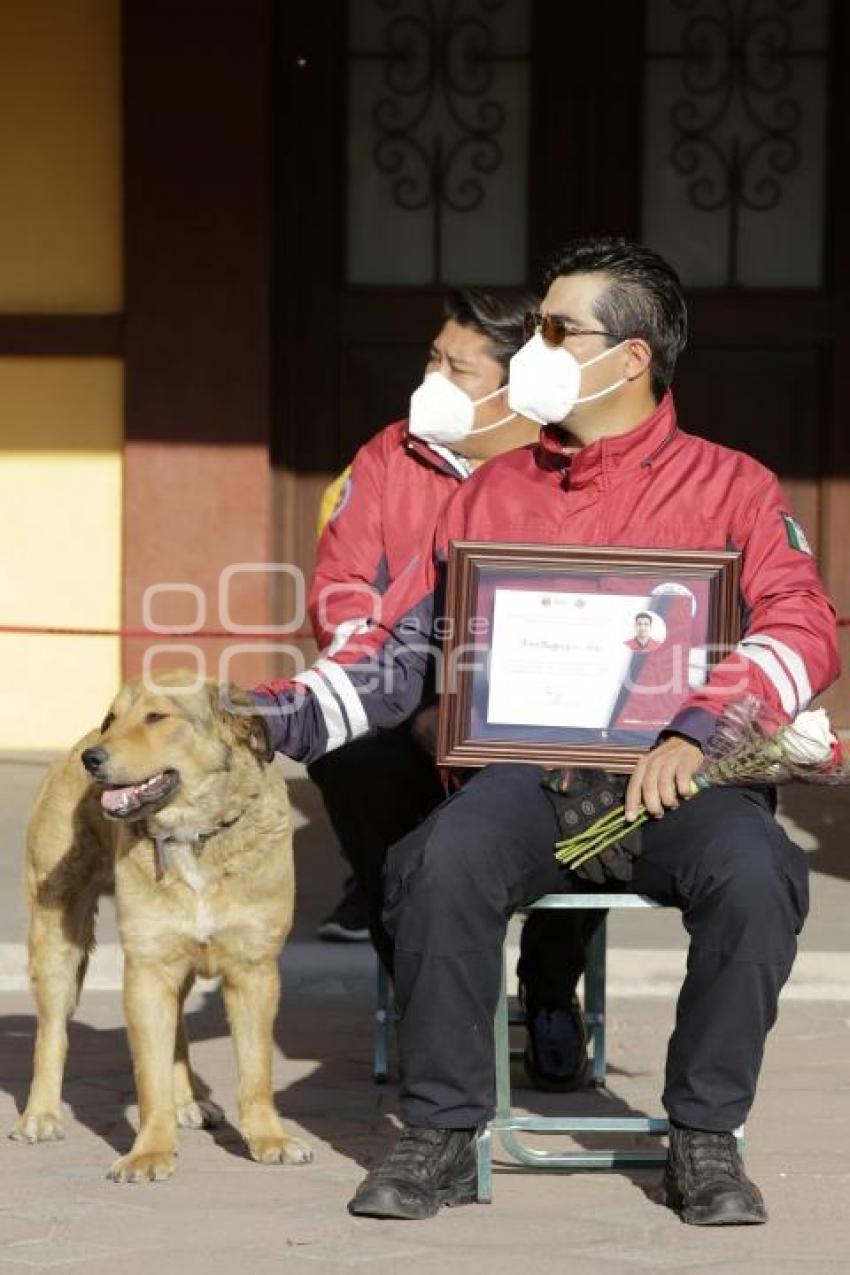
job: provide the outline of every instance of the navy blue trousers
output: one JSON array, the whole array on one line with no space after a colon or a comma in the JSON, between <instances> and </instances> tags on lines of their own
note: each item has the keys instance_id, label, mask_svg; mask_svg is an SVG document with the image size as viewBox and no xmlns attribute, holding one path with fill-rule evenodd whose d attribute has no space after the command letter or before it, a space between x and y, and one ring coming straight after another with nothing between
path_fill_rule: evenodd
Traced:
<instances>
[{"instance_id":1,"label":"navy blue trousers","mask_svg":"<svg viewBox=\"0 0 850 1275\"><path fill-rule=\"evenodd\" d=\"M491 1117L494 1105L493 1018L500 986L502 946L510 913L543 894L571 888L572 880L552 857L557 831L553 810L540 785L542 770L536 766L500 762L484 769L390 850L387 866L384 923L395 944L395 992L400 1013L399 1038L402 1072L402 1116L409 1124L449 1128L480 1126ZM663 1101L670 1118L686 1126L729 1132L743 1123L752 1104L767 1034L775 1021L779 993L791 970L808 905L807 860L774 819L770 792L730 787L707 791L644 828L645 854L637 861L630 889L679 908L690 939L687 974L678 1000L675 1030L669 1043Z\"/></svg>"}]
</instances>

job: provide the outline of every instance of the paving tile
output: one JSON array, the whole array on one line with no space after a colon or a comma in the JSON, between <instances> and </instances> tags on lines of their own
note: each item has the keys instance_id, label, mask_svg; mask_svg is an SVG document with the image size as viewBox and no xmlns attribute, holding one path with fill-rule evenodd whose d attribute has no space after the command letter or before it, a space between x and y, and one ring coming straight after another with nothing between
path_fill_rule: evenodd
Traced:
<instances>
[{"instance_id":1,"label":"paving tile","mask_svg":"<svg viewBox=\"0 0 850 1275\"><path fill-rule=\"evenodd\" d=\"M18 1243L29 1242L48 1237L52 1219L36 1215L26 1216L17 1210L10 1210L4 1207L0 1212L0 1252L6 1247Z\"/></svg>"},{"instance_id":2,"label":"paving tile","mask_svg":"<svg viewBox=\"0 0 850 1275\"><path fill-rule=\"evenodd\" d=\"M120 1253L120 1248L110 1249L104 1246L87 1243L77 1243L56 1239L37 1239L17 1242L0 1248L0 1262L19 1265L23 1270L46 1269L65 1266L77 1266L83 1263L87 1264L99 1258L109 1257L114 1264Z\"/></svg>"}]
</instances>

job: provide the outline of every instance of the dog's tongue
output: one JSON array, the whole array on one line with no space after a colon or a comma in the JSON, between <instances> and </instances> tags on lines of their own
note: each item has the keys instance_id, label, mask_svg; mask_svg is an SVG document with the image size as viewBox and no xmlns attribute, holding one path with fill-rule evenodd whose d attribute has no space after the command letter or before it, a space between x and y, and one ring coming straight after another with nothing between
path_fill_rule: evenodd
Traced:
<instances>
[{"instance_id":1,"label":"dog's tongue","mask_svg":"<svg viewBox=\"0 0 850 1275\"><path fill-rule=\"evenodd\" d=\"M141 791L142 785L131 785L125 787L105 789L101 794L101 806L108 813L117 814L124 813L141 805Z\"/></svg>"},{"instance_id":2,"label":"dog's tongue","mask_svg":"<svg viewBox=\"0 0 850 1275\"><path fill-rule=\"evenodd\" d=\"M110 814L124 815L132 812L141 807L145 800L156 796L159 788L164 784L165 778L164 772L151 777L142 783L127 786L106 788L101 792L101 805L103 810Z\"/></svg>"}]
</instances>

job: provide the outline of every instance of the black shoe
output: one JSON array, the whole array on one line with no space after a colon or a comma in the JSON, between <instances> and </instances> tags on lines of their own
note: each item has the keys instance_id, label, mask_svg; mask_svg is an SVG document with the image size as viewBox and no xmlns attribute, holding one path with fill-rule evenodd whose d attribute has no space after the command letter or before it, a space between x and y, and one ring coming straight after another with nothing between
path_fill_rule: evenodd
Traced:
<instances>
[{"instance_id":1,"label":"black shoe","mask_svg":"<svg viewBox=\"0 0 850 1275\"><path fill-rule=\"evenodd\" d=\"M345 891L342 898L335 908L317 929L317 936L327 941L359 942L369 940L368 913L365 893L352 876L345 884Z\"/></svg>"},{"instance_id":2,"label":"black shoe","mask_svg":"<svg viewBox=\"0 0 850 1275\"><path fill-rule=\"evenodd\" d=\"M764 1224L767 1220L767 1214L759 1188L747 1178L732 1134L709 1132L673 1126L670 1130L670 1141L664 1179L667 1205L679 1212L683 1222L693 1225L706 1226Z\"/></svg>"},{"instance_id":3,"label":"black shoe","mask_svg":"<svg viewBox=\"0 0 850 1275\"><path fill-rule=\"evenodd\" d=\"M388 1158L367 1175L348 1204L348 1211L355 1216L417 1220L435 1216L442 1205L453 1206L477 1202L477 1173L474 1129L454 1130L406 1126Z\"/></svg>"},{"instance_id":4,"label":"black shoe","mask_svg":"<svg viewBox=\"0 0 850 1275\"><path fill-rule=\"evenodd\" d=\"M589 1070L586 1030L582 1010L577 998L573 996L569 1009L549 1009L536 1007L525 989L520 987L520 996L526 1016L527 1037L523 1061L528 1078L535 1088L549 1092L568 1092L587 1084Z\"/></svg>"}]
</instances>

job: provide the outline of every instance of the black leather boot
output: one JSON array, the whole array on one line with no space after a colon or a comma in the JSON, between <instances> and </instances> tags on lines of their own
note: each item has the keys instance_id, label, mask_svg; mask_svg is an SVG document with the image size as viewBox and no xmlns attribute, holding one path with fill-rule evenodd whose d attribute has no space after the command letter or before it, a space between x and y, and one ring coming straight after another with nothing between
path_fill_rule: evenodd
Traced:
<instances>
[{"instance_id":1,"label":"black leather boot","mask_svg":"<svg viewBox=\"0 0 850 1275\"><path fill-rule=\"evenodd\" d=\"M348 1205L348 1211L355 1216L417 1220L435 1216L442 1205L453 1206L477 1202L477 1177L475 1143L475 1129L447 1130L423 1127L406 1126L388 1158L366 1176Z\"/></svg>"},{"instance_id":2,"label":"black leather boot","mask_svg":"<svg viewBox=\"0 0 850 1275\"><path fill-rule=\"evenodd\" d=\"M764 1224L768 1219L759 1188L747 1178L732 1134L710 1132L671 1126L665 1177L666 1203L679 1212L684 1223L704 1226Z\"/></svg>"},{"instance_id":3,"label":"black leather boot","mask_svg":"<svg viewBox=\"0 0 850 1275\"><path fill-rule=\"evenodd\" d=\"M552 1092L569 1092L587 1084L589 1073L586 1029L580 1004L574 995L568 1009L547 1009L536 1005L521 985L520 998L526 1018L527 1035L524 1056L524 1068L531 1083L537 1090Z\"/></svg>"}]
</instances>

